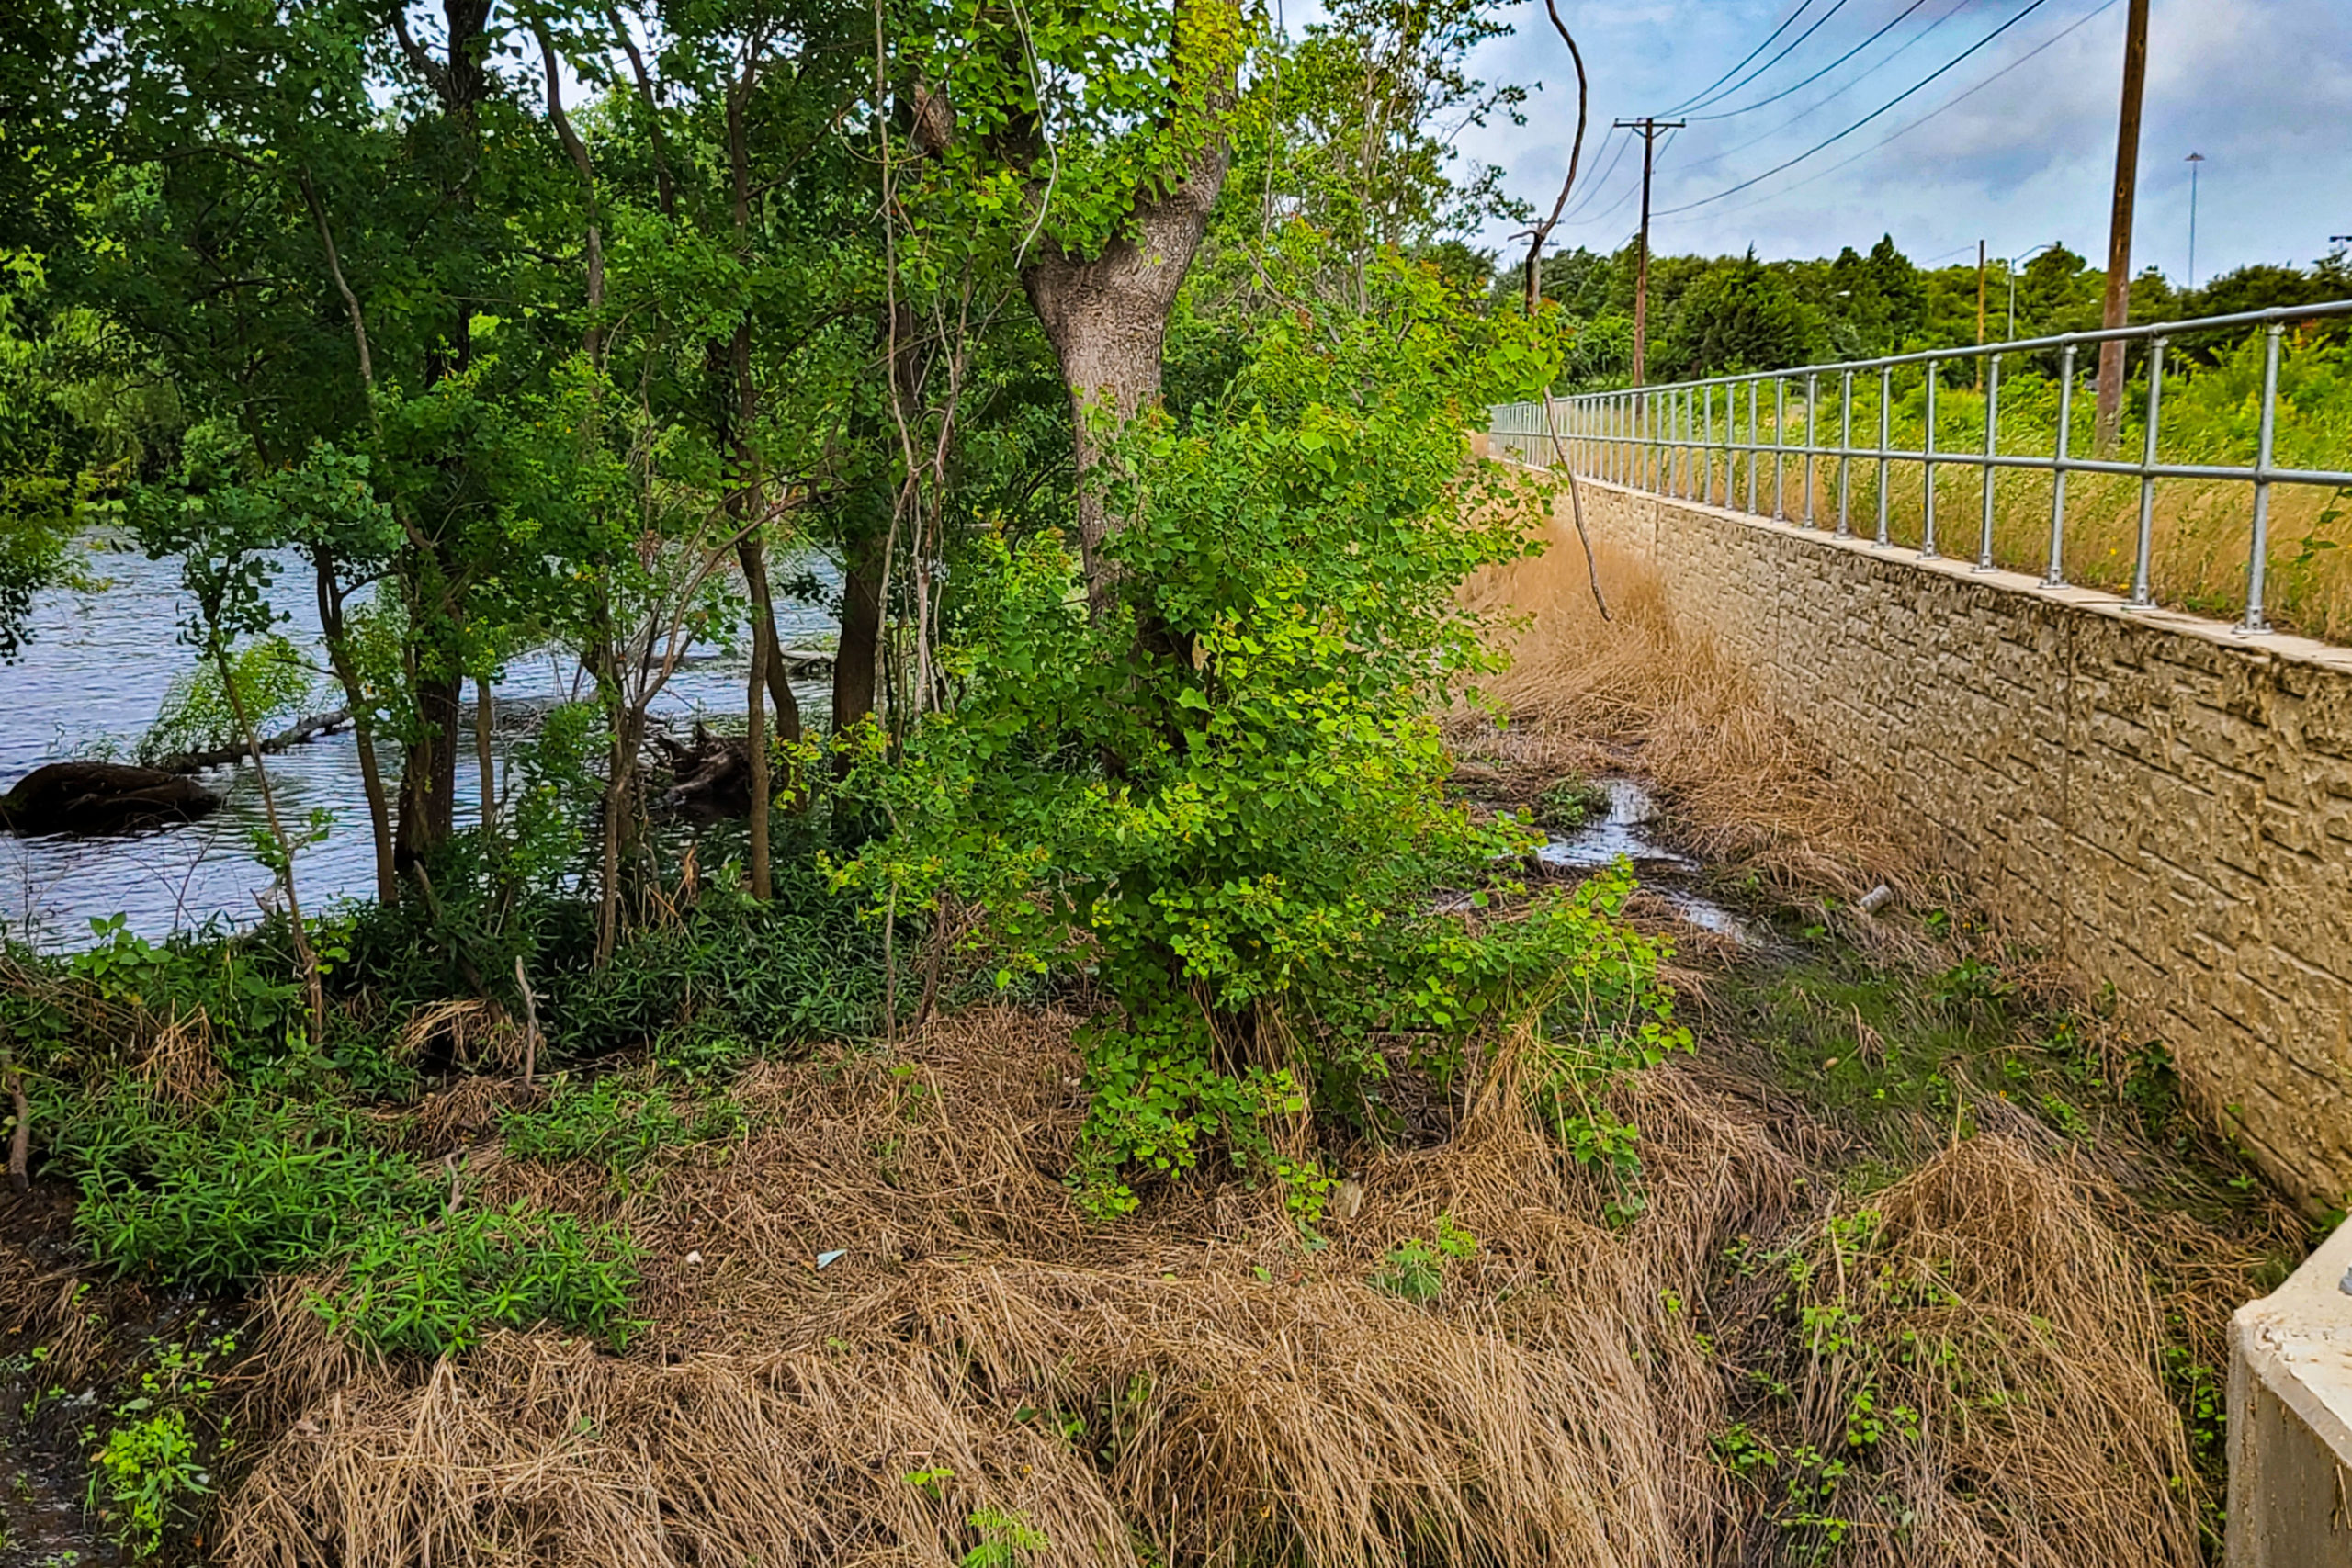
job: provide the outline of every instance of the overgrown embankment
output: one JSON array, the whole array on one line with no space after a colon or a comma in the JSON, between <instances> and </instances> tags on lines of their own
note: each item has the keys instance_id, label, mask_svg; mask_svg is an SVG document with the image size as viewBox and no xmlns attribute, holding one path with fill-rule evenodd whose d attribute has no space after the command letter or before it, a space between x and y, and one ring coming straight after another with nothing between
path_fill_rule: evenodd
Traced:
<instances>
[{"instance_id":1,"label":"overgrown embankment","mask_svg":"<svg viewBox=\"0 0 2352 1568\"><path fill-rule=\"evenodd\" d=\"M35 1096L36 1180L0 1247L19 1435L136 1557L253 1563L906 1562L933 1562L2197 1563L2212 1547L2219 1482L2221 1327L2301 1246L2301 1229L2177 1103L2165 1067L1940 904L1705 649L1672 646L1642 586L1612 571L1614 621L1582 609L1581 562L1550 558L1490 589L1536 611L1504 695L1515 723L1461 722L1454 739L1498 807L1604 770L1645 773L1715 897L1742 904L1756 940L1736 948L1606 878L1588 886L1589 973L1448 1057L1391 1041L1352 1114L1271 1120L1278 1156L1332 1173L1312 1195L1218 1159L1138 1186L1135 1212L1104 1221L1071 1181L1091 1113L1080 1032L1106 1004L1076 953L1020 999L956 1006L994 977L912 922L884 935L812 874L767 908L701 886L599 968L586 914L549 905L528 919L546 1032L526 1082L526 1021L464 992L456 955L367 919L331 938L350 962L324 1038L308 1041L295 964L275 933L158 951L120 937L73 962L8 971L11 1027L55 1030ZM1695 1050L1623 1027L1645 974L1667 983ZM1873 918L1852 897L1883 880L1902 896ZM1467 919L1508 920L1521 905L1505 891ZM918 1020L926 971L942 1016Z\"/></svg>"}]
</instances>

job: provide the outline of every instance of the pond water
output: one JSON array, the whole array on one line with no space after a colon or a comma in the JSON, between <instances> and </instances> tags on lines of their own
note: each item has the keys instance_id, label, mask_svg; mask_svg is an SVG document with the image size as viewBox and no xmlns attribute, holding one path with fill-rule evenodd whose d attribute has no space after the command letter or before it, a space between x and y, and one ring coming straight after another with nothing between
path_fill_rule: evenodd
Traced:
<instances>
[{"instance_id":1,"label":"pond water","mask_svg":"<svg viewBox=\"0 0 2352 1568\"><path fill-rule=\"evenodd\" d=\"M48 591L33 603L30 638L16 663L0 665L0 793L41 763L111 749L123 756L154 720L171 682L193 665L195 654L176 635L187 609L176 560L152 560L105 537L86 539L88 574L105 584L96 592ZM266 825L250 762L209 770L200 776L226 803L206 818L122 836L0 836L0 930L49 948L86 944L90 919L122 913L132 931L151 938L214 919L250 923L273 880L251 852L253 833ZM348 728L267 758L266 768L282 818L301 823L316 807L334 814L330 836L298 857L296 887L307 908L373 891L373 855L356 742ZM671 679L653 711L683 725L699 713L742 715L748 663L706 649ZM540 705L592 689L572 660L546 654L514 661L492 688L497 698ZM319 626L305 572L281 574L282 632L315 650ZM785 646L831 645L835 622L819 607L778 598L778 630ZM468 747L458 769L456 807L460 824L479 818L479 777ZM779 581L808 570L831 591L840 581L831 562L814 557L776 563ZM816 682L795 684L804 705L823 708L830 688ZM388 789L395 786L398 750L383 749ZM503 724L496 746L503 753L515 733Z\"/></svg>"}]
</instances>

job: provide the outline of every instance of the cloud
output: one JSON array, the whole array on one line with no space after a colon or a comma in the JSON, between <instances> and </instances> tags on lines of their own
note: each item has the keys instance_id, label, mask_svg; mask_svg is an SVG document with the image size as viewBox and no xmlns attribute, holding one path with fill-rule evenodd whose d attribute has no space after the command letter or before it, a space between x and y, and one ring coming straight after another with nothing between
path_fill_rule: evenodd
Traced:
<instances>
[{"instance_id":1,"label":"cloud","mask_svg":"<svg viewBox=\"0 0 2352 1568\"><path fill-rule=\"evenodd\" d=\"M1657 220L1660 249L1805 257L1871 243L1883 231L1920 260L1970 253L1980 236L2003 255L2056 238L2091 257L2105 254L2125 4L2049 0L1994 43L1846 140L1745 192ZM2309 261L2352 227L2352 6L2340 0L2154 0L2134 260L2181 279L2188 270L2188 152L2202 152L2196 265L2200 278L2251 261ZM1659 210L1702 199L1789 159L1877 107L2024 9L2030 0L1928 0L1896 22L1908 0L1849 0L1803 46L1695 113L1741 108L1792 85L1894 20L1884 39L1810 86L1725 119L1692 124L1662 149L1653 200ZM1639 145L1622 152L1610 121L1668 109L1701 94L1785 18L1794 0L1665 0L1581 5L1563 0L1561 12L1577 33L1595 85L1580 196L1554 243L1613 248L1635 227ZM1548 209L1564 170L1574 123L1573 73L1539 4L1510 6L1517 34L1487 44L1473 64L1487 78L1544 83L1522 127L1501 123L1464 134L1464 154L1504 167L1510 191ZM1816 0L1757 62L1759 66L1822 15L1829 0ZM1905 135L1886 138L1966 92L1969 96Z\"/></svg>"}]
</instances>

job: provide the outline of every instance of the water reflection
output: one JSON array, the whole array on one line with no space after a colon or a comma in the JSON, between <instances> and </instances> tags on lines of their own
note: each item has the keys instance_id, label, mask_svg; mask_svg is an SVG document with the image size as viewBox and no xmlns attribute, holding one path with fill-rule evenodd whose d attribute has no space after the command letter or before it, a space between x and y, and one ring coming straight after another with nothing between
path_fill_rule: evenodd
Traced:
<instances>
[{"instance_id":1,"label":"water reflection","mask_svg":"<svg viewBox=\"0 0 2352 1568\"><path fill-rule=\"evenodd\" d=\"M17 663L0 666L0 792L41 763L111 747L125 752L153 720L172 681L193 665L194 654L175 635L186 607L175 560L155 561L96 537L88 567L106 585L94 592L54 590L37 597L28 618L33 635ZM132 931L152 938L213 920L250 923L272 891L270 874L253 858L253 835L266 825L253 767L242 764L208 770L200 776L226 803L205 820L101 838L0 836L0 928L51 948L86 942L91 918L124 913ZM322 807L334 818L329 838L300 854L296 885L307 908L370 893L375 871L355 738L347 728L267 759L281 817L291 826ZM653 709L682 723L699 713L741 715L748 671L744 661L706 654L673 676ZM539 706L588 690L575 665L556 657L517 660L494 689L498 698ZM778 601L779 634L786 646L831 642L834 622L816 606ZM279 578L290 620L280 628L300 646L316 647L316 605L297 589L306 580L289 565ZM479 777L469 749L457 770L456 808L461 824L480 819ZM809 570L831 591L839 585L832 563L817 557L778 563L779 581ZM502 780L517 728L502 723L493 741ZM822 682L795 683L804 705L821 708L830 696ZM397 750L386 750L387 788L396 787Z\"/></svg>"}]
</instances>

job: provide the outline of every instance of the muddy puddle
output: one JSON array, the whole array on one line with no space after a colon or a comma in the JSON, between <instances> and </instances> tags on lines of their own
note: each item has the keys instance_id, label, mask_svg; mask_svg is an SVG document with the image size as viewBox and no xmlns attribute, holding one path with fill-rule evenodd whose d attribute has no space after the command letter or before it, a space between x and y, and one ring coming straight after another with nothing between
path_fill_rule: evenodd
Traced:
<instances>
[{"instance_id":1,"label":"muddy puddle","mask_svg":"<svg viewBox=\"0 0 2352 1568\"><path fill-rule=\"evenodd\" d=\"M28 1450L14 1422L0 1426L0 1568L70 1568L110 1560L114 1553L103 1548L88 1527L82 1496L62 1487Z\"/></svg>"}]
</instances>

